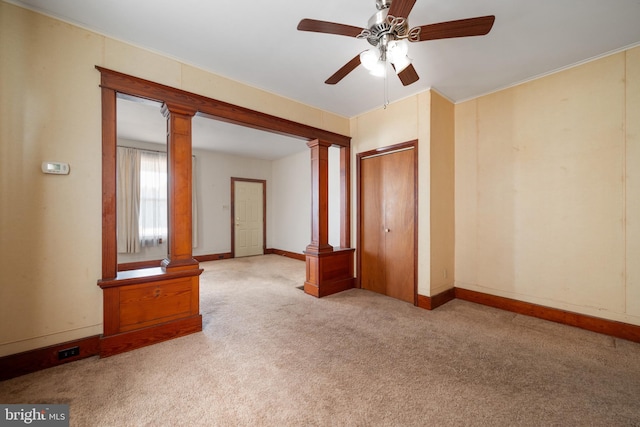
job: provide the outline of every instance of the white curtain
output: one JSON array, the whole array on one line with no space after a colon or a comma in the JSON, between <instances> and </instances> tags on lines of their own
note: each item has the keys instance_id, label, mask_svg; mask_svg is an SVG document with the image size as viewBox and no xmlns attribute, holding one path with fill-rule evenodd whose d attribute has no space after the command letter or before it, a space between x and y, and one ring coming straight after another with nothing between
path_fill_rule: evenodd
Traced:
<instances>
[{"instance_id":1,"label":"white curtain","mask_svg":"<svg viewBox=\"0 0 640 427\"><path fill-rule=\"evenodd\" d=\"M117 237L118 253L139 253L142 247L158 246L166 241L168 236L167 215L167 158L166 153L149 151L126 147L117 147ZM192 156L192 247L197 247L198 225L197 204L196 157Z\"/></svg>"},{"instance_id":2,"label":"white curtain","mask_svg":"<svg viewBox=\"0 0 640 427\"><path fill-rule=\"evenodd\" d=\"M167 241L167 157L165 153L140 151L140 213L139 217L140 243L142 247L153 246L157 246Z\"/></svg>"},{"instance_id":3,"label":"white curtain","mask_svg":"<svg viewBox=\"0 0 640 427\"><path fill-rule=\"evenodd\" d=\"M121 253L136 253L140 251L139 219L140 201L140 154L139 150L123 147L117 147L117 172L116 176L117 196L116 200L117 214L117 250Z\"/></svg>"}]
</instances>

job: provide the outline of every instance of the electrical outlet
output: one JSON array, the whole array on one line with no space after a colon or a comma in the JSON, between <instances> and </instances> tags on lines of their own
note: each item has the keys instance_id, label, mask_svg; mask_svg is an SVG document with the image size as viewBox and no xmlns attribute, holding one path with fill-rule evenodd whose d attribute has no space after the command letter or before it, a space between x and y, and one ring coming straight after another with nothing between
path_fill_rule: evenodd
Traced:
<instances>
[{"instance_id":1,"label":"electrical outlet","mask_svg":"<svg viewBox=\"0 0 640 427\"><path fill-rule=\"evenodd\" d=\"M79 346L75 346L70 348L58 351L58 360L61 360L72 357L77 356L80 354L80 350Z\"/></svg>"}]
</instances>

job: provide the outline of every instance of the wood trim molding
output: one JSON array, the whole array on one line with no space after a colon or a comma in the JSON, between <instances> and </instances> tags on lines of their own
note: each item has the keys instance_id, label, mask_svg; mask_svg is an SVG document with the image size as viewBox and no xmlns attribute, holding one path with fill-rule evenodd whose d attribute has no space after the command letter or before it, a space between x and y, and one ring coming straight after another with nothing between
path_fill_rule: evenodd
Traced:
<instances>
[{"instance_id":1,"label":"wood trim molding","mask_svg":"<svg viewBox=\"0 0 640 427\"><path fill-rule=\"evenodd\" d=\"M304 254L287 251L273 248L269 248L265 250L265 254L274 254L294 259L302 261L306 261L306 257Z\"/></svg>"},{"instance_id":2,"label":"wood trim molding","mask_svg":"<svg viewBox=\"0 0 640 427\"><path fill-rule=\"evenodd\" d=\"M340 222L340 247L345 248L351 247L351 151L350 147L340 147L340 176L341 186L340 207L341 211Z\"/></svg>"},{"instance_id":3,"label":"wood trim molding","mask_svg":"<svg viewBox=\"0 0 640 427\"><path fill-rule=\"evenodd\" d=\"M275 133L296 137L305 140L322 139L340 146L350 146L350 137L288 120L196 94L143 79L131 76L98 66L95 67L102 74L101 87L122 93L133 95L163 103L170 103L196 109L201 116Z\"/></svg>"},{"instance_id":4,"label":"wood trim molding","mask_svg":"<svg viewBox=\"0 0 640 427\"><path fill-rule=\"evenodd\" d=\"M202 315L198 315L190 317L176 320L162 324L109 336L102 337L100 341L100 357L106 357L165 341L190 334L202 331Z\"/></svg>"},{"instance_id":5,"label":"wood trim molding","mask_svg":"<svg viewBox=\"0 0 640 427\"><path fill-rule=\"evenodd\" d=\"M196 112L195 108L190 108L165 102L161 111L167 122L167 221L168 230L167 256L162 262L162 267L167 270L198 268L198 264L192 255L192 149L192 119Z\"/></svg>"},{"instance_id":6,"label":"wood trim molding","mask_svg":"<svg viewBox=\"0 0 640 427\"><path fill-rule=\"evenodd\" d=\"M319 140L308 141L307 145L310 149L311 165L311 242L306 248L305 253L311 252L318 254L332 251L333 247L328 242L329 227L328 218L328 167L330 142Z\"/></svg>"},{"instance_id":7,"label":"wood trim molding","mask_svg":"<svg viewBox=\"0 0 640 427\"><path fill-rule=\"evenodd\" d=\"M230 259L233 257L231 252L228 252L224 253L212 254L204 255L200 255L194 256L195 259L200 262L215 261L226 259Z\"/></svg>"},{"instance_id":8,"label":"wood trim molding","mask_svg":"<svg viewBox=\"0 0 640 427\"><path fill-rule=\"evenodd\" d=\"M516 300L464 289L460 288L455 288L455 297L464 300L516 313L530 316L571 326L635 342L640 342L640 326L590 316Z\"/></svg>"},{"instance_id":9,"label":"wood trim molding","mask_svg":"<svg viewBox=\"0 0 640 427\"><path fill-rule=\"evenodd\" d=\"M196 332L202 329L201 315L127 333L102 338L98 335L14 354L0 357L0 381L6 380L63 364L98 355L104 357ZM640 326L593 317L469 290L458 288L453 288L432 297L418 295L418 306L423 309L432 310L455 298L571 326L635 342L640 342ZM58 361L58 351L76 346L80 347L80 355ZM268 250L286 256L299 254L273 249ZM346 283L340 283L340 291L353 286Z\"/></svg>"},{"instance_id":10,"label":"wood trim molding","mask_svg":"<svg viewBox=\"0 0 640 427\"><path fill-rule=\"evenodd\" d=\"M2 381L52 367L86 358L98 355L100 350L100 336L97 335L81 339L66 342L15 354L7 356L0 357L0 381ZM79 347L79 355L61 360L58 359L58 352L73 347Z\"/></svg>"},{"instance_id":11,"label":"wood trim molding","mask_svg":"<svg viewBox=\"0 0 640 427\"><path fill-rule=\"evenodd\" d=\"M157 259L155 260L139 261L126 263L122 263L118 264L118 271L128 271L141 269L161 267L162 259ZM196 255L192 257L199 262L214 261L232 258L230 251L226 253L210 254Z\"/></svg>"},{"instance_id":12,"label":"wood trim molding","mask_svg":"<svg viewBox=\"0 0 640 427\"><path fill-rule=\"evenodd\" d=\"M154 260L150 260L131 262L118 264L117 269L118 272L125 271L129 271L133 270L151 268L160 267L163 259L158 259Z\"/></svg>"},{"instance_id":13,"label":"wood trim molding","mask_svg":"<svg viewBox=\"0 0 640 427\"><path fill-rule=\"evenodd\" d=\"M371 150L365 152L357 153L356 157L360 159L378 155L388 154L397 151L408 149L416 149L418 145L418 139L392 145Z\"/></svg>"},{"instance_id":14,"label":"wood trim molding","mask_svg":"<svg viewBox=\"0 0 640 427\"><path fill-rule=\"evenodd\" d=\"M115 278L117 274L117 230L116 226L117 216L116 206L117 144L116 122L117 122L116 102L117 95L115 91L107 88L101 88L102 116L102 275L103 279Z\"/></svg>"},{"instance_id":15,"label":"wood trim molding","mask_svg":"<svg viewBox=\"0 0 640 427\"><path fill-rule=\"evenodd\" d=\"M299 138L305 141L321 139L341 147L349 147L351 138L347 136L309 126L231 104L111 70L100 66L95 66L101 75L100 85L102 93L102 144L103 154L102 169L103 217L102 228L102 279L111 279L116 277L118 269L117 263L116 220L116 127L117 116L116 107L118 97L147 102L154 102L168 105L175 110L197 111L199 115L210 118L275 133Z\"/></svg>"},{"instance_id":16,"label":"wood trim molding","mask_svg":"<svg viewBox=\"0 0 640 427\"><path fill-rule=\"evenodd\" d=\"M417 299L417 306L421 308L429 310L433 310L455 299L455 290L456 289L452 288L441 293L431 297L429 297L418 294Z\"/></svg>"},{"instance_id":17,"label":"wood trim molding","mask_svg":"<svg viewBox=\"0 0 640 427\"><path fill-rule=\"evenodd\" d=\"M159 267L154 268L149 268L132 270L119 272L116 278L112 279L103 279L98 281L98 285L103 289L133 285L143 283L149 283L180 278L191 277L198 277L203 271L203 269L194 269L171 271L166 271Z\"/></svg>"}]
</instances>

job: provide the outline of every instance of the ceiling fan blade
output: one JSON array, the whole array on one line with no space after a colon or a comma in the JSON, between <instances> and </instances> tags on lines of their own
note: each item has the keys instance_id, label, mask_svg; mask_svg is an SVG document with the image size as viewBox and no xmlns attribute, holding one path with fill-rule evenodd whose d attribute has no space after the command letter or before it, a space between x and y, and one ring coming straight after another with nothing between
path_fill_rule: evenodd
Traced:
<instances>
[{"instance_id":1,"label":"ceiling fan blade","mask_svg":"<svg viewBox=\"0 0 640 427\"><path fill-rule=\"evenodd\" d=\"M324 82L327 84L334 85L340 81L356 68L360 63L360 55L358 54L346 64Z\"/></svg>"},{"instance_id":2,"label":"ceiling fan blade","mask_svg":"<svg viewBox=\"0 0 640 427\"><path fill-rule=\"evenodd\" d=\"M421 26L419 36L417 41L423 41L450 38L486 35L491 29L495 20L495 15L485 16L445 22Z\"/></svg>"},{"instance_id":3,"label":"ceiling fan blade","mask_svg":"<svg viewBox=\"0 0 640 427\"><path fill-rule=\"evenodd\" d=\"M398 74L398 76L404 86L407 86L416 82L416 81L420 79L413 65L411 64Z\"/></svg>"},{"instance_id":4,"label":"ceiling fan blade","mask_svg":"<svg viewBox=\"0 0 640 427\"><path fill-rule=\"evenodd\" d=\"M389 9L388 14L396 17L400 17L407 18L415 4L417 0L393 0Z\"/></svg>"},{"instance_id":5,"label":"ceiling fan blade","mask_svg":"<svg viewBox=\"0 0 640 427\"><path fill-rule=\"evenodd\" d=\"M315 32L356 37L362 32L363 28L348 25L310 19L302 19L297 27L298 30L303 31Z\"/></svg>"}]
</instances>

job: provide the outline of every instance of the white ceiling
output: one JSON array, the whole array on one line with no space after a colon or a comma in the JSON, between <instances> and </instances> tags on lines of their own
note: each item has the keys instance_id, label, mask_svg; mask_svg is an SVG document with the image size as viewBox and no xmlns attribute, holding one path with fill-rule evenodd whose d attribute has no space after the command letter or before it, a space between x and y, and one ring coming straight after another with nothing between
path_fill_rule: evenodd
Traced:
<instances>
[{"instance_id":1,"label":"white ceiling","mask_svg":"<svg viewBox=\"0 0 640 427\"><path fill-rule=\"evenodd\" d=\"M303 17L365 27L370 16L376 12L375 0L239 0L232 1L184 0L11 0L16 3L98 32L172 57L218 74L345 117L352 117L381 106L384 101L384 80L371 76L360 66L335 86L323 84L325 80L361 51L369 47L366 41L342 36L296 31L297 24ZM393 74L387 82L390 102L433 88L456 103L640 43L640 0L418 0L409 17L409 26L413 26L486 15L496 15L493 30L485 36L411 43L409 54L421 80L405 88Z\"/></svg>"}]
</instances>

